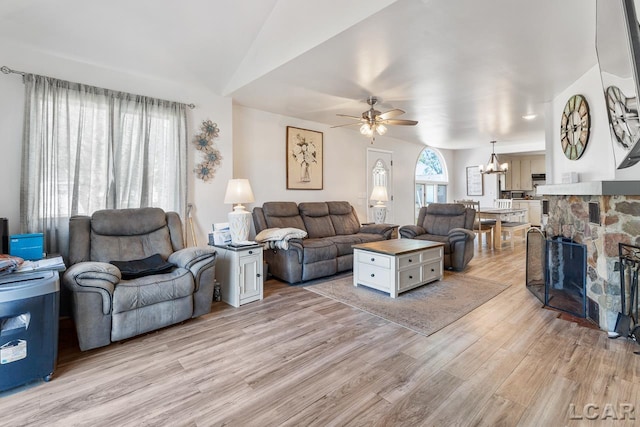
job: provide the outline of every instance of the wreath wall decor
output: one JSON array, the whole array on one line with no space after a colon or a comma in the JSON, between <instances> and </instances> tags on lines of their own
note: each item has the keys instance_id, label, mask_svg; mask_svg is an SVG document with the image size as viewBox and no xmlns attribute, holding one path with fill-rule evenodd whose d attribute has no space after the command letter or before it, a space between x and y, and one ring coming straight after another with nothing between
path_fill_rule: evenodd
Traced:
<instances>
[{"instance_id":1,"label":"wreath wall decor","mask_svg":"<svg viewBox=\"0 0 640 427\"><path fill-rule=\"evenodd\" d=\"M219 129L216 123L214 123L210 120L204 120L200 128L200 133L195 136L193 142L197 149L203 154L204 158L202 162L197 164L194 172L198 178L206 182L214 177L216 169L219 167L222 157L219 150L214 147L213 139L219 136Z\"/></svg>"}]
</instances>

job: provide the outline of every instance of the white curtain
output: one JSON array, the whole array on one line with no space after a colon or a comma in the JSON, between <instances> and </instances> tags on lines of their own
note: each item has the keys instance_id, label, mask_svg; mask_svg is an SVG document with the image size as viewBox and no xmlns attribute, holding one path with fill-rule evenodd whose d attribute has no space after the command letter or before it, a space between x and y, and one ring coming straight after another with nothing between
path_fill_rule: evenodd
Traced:
<instances>
[{"instance_id":1,"label":"white curtain","mask_svg":"<svg viewBox=\"0 0 640 427\"><path fill-rule=\"evenodd\" d=\"M187 151L186 106L182 104L114 91L35 75L27 74L24 78L26 96L24 122L21 191L21 228L24 233L44 232L47 252L67 254L68 222L71 215L90 215L96 210L110 208L160 207L168 211L176 211L184 217L187 193Z\"/></svg>"}]
</instances>

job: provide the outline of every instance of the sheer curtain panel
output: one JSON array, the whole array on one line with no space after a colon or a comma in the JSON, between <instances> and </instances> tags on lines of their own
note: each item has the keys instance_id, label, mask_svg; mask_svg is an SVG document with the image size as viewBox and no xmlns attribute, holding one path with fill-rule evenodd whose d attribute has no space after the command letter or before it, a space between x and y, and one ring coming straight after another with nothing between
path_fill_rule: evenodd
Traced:
<instances>
[{"instance_id":1,"label":"sheer curtain panel","mask_svg":"<svg viewBox=\"0 0 640 427\"><path fill-rule=\"evenodd\" d=\"M21 228L23 232L44 232L47 252L66 253L68 221L71 215L89 215L98 209L113 208L158 207L184 215L187 191L187 151L186 106L182 104L114 91L30 74L24 76L25 90L25 105L21 189Z\"/></svg>"}]
</instances>

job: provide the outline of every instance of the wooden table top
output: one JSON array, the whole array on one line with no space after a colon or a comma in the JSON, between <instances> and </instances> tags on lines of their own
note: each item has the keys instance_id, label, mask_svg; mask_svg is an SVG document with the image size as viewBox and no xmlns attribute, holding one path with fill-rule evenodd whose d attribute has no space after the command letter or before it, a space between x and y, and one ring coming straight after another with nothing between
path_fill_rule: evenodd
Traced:
<instances>
[{"instance_id":1,"label":"wooden table top","mask_svg":"<svg viewBox=\"0 0 640 427\"><path fill-rule=\"evenodd\" d=\"M404 239L392 239L388 240L378 241L373 242L358 244L352 246L354 249L358 249L390 255L399 255L423 250L444 245L443 243L424 240Z\"/></svg>"}]
</instances>

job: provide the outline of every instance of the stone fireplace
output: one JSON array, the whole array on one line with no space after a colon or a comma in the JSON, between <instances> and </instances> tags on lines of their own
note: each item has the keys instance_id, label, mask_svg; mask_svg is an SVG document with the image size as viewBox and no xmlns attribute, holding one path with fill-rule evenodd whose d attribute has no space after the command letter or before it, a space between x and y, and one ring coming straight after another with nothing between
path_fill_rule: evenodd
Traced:
<instances>
[{"instance_id":1,"label":"stone fireplace","mask_svg":"<svg viewBox=\"0 0 640 427\"><path fill-rule=\"evenodd\" d=\"M620 287L619 254L618 243L640 245L640 195L630 195L618 193L640 194L640 183L628 181L608 181L606 182L550 185L539 187L539 191L548 202L548 212L543 222L543 229L548 237L563 236L587 246L587 278L586 282L587 298L587 317L597 322L601 329L612 331L615 327L617 316L621 306Z\"/></svg>"}]
</instances>

